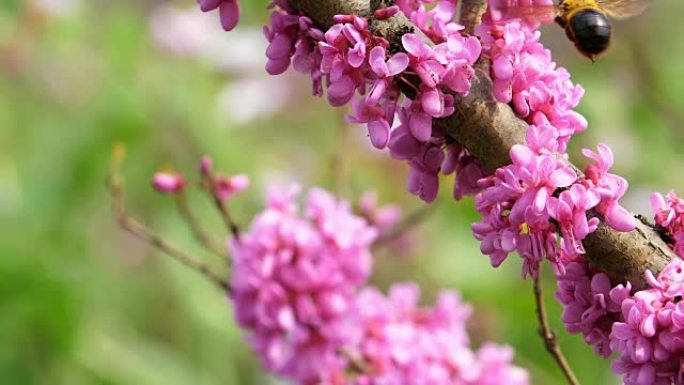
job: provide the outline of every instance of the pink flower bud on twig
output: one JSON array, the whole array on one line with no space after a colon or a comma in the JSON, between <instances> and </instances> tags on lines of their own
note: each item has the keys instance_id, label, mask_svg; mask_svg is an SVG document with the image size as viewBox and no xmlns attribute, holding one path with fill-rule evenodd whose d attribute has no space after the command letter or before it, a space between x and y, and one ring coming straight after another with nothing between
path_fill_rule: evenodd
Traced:
<instances>
[{"instance_id":1,"label":"pink flower bud on twig","mask_svg":"<svg viewBox=\"0 0 684 385\"><path fill-rule=\"evenodd\" d=\"M180 192L184 188L186 183L185 179L182 175L173 173L165 172L158 172L153 175L152 180L152 185L158 192L166 194L176 194Z\"/></svg>"}]
</instances>

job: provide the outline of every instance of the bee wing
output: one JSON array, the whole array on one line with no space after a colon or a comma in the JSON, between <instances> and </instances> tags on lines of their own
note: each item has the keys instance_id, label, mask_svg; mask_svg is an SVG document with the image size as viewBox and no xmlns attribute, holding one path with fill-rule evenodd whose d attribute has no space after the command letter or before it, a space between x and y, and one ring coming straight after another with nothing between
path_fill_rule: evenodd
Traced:
<instances>
[{"instance_id":1,"label":"bee wing","mask_svg":"<svg viewBox=\"0 0 684 385\"><path fill-rule=\"evenodd\" d=\"M651 0L597 0L598 5L611 17L617 19L625 19L640 14L650 6L652 2Z\"/></svg>"},{"instance_id":2,"label":"bee wing","mask_svg":"<svg viewBox=\"0 0 684 385\"><path fill-rule=\"evenodd\" d=\"M526 5L504 6L497 7L491 10L501 16L496 19L502 18L503 19L520 19L527 22L535 22L547 24L554 22L555 17L559 16L561 13L557 5L553 4L548 4L546 5Z\"/></svg>"}]
</instances>

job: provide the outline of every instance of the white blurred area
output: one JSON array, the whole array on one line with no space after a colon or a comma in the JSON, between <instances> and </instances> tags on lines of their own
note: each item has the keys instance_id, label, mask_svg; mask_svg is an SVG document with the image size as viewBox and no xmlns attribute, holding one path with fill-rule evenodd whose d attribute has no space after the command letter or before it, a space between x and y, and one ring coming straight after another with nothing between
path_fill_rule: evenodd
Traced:
<instances>
[{"instance_id":1,"label":"white blurred area","mask_svg":"<svg viewBox=\"0 0 684 385\"><path fill-rule=\"evenodd\" d=\"M198 59L210 64L218 71L226 73L232 78L217 96L217 108L219 116L225 121L242 124L270 116L284 108L291 94L292 80L291 75L269 76L265 70L266 59L265 54L267 44L260 28L248 28L245 24L230 32L225 32L220 26L217 12L202 13L198 7L183 8L171 5L161 5L153 9L150 19L150 26L153 39L159 47L175 55Z\"/></svg>"},{"instance_id":2,"label":"white blurred area","mask_svg":"<svg viewBox=\"0 0 684 385\"><path fill-rule=\"evenodd\" d=\"M63 17L72 15L77 11L80 5L80 0L31 0L31 3L34 8L40 12L50 15L55 16L59 16Z\"/></svg>"}]
</instances>

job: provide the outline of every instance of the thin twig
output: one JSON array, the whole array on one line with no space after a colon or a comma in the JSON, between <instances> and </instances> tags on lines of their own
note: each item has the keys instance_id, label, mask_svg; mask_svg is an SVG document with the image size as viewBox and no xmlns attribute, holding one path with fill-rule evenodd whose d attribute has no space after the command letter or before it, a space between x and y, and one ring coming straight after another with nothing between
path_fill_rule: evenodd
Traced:
<instances>
[{"instance_id":1,"label":"thin twig","mask_svg":"<svg viewBox=\"0 0 684 385\"><path fill-rule=\"evenodd\" d=\"M423 221L432 213L435 211L436 204L429 204L431 205L426 205L416 210L390 229L379 236L372 246L372 250L376 251L390 244L404 234L404 233L417 226Z\"/></svg>"},{"instance_id":2,"label":"thin twig","mask_svg":"<svg viewBox=\"0 0 684 385\"><path fill-rule=\"evenodd\" d=\"M543 299L542 289L540 281L541 273L541 265L540 265L536 276L533 276L534 288L534 294L536 305L536 312L540 326L539 333L543 340L547 350L555 360L565 376L569 384L574 385L579 385L578 381L569 365L558 344L556 334L550 327Z\"/></svg>"},{"instance_id":3,"label":"thin twig","mask_svg":"<svg viewBox=\"0 0 684 385\"><path fill-rule=\"evenodd\" d=\"M225 291L230 293L231 289L226 279L217 274L204 264L200 262L194 257L167 241L133 217L128 213L125 205L123 185L123 180L119 173L124 151L122 146L116 146L113 152L107 182L108 188L113 200L113 208L120 226L125 230L135 236L152 246L162 251L187 267L198 272Z\"/></svg>"},{"instance_id":4,"label":"thin twig","mask_svg":"<svg viewBox=\"0 0 684 385\"><path fill-rule=\"evenodd\" d=\"M186 196L182 191L174 196L174 202L179 213L185 221L198 242L210 251L219 256L224 260L228 257L226 250L207 233L190 209Z\"/></svg>"},{"instance_id":5,"label":"thin twig","mask_svg":"<svg viewBox=\"0 0 684 385\"><path fill-rule=\"evenodd\" d=\"M239 241L240 235L240 227L234 219L226 202L218 196L217 192L216 179L214 172L208 172L203 178L206 184L207 191L211 197L223 220L226 226L235 239Z\"/></svg>"},{"instance_id":6,"label":"thin twig","mask_svg":"<svg viewBox=\"0 0 684 385\"><path fill-rule=\"evenodd\" d=\"M340 349L340 354L349 361L349 368L353 373L360 374L371 374L371 369L370 364L361 357L352 351L345 348Z\"/></svg>"}]
</instances>

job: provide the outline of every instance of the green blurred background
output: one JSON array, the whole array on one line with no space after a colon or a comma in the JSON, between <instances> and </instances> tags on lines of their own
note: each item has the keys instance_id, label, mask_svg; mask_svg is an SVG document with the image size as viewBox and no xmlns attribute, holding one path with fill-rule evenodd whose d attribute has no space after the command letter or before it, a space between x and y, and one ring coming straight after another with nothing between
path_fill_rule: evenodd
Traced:
<instances>
[{"instance_id":1,"label":"green blurred background","mask_svg":"<svg viewBox=\"0 0 684 385\"><path fill-rule=\"evenodd\" d=\"M243 22L232 35L219 32L217 14L201 15L192 1L0 0L0 307L0 384L276 384L279 380L265 376L233 323L230 306L223 294L197 275L117 229L104 183L112 144L119 140L127 145L127 200L134 213L165 236L223 269L195 245L169 201L150 189L149 175L167 164L193 177L201 154L213 154L218 168L230 172L248 172L254 181L249 193L235 199L235 215L245 226L260 207L264 188L273 181L297 181L307 186L336 187L332 164L341 156L348 171L352 198L367 189L377 189L383 202L397 202L408 213L421 205L404 190L406 166L370 149L361 129L354 126L340 151L340 113L309 95L309 79L293 74L271 79L263 74L263 43L259 29L266 19L265 0L243 0ZM616 151L615 171L627 177L632 185L624 203L634 211L648 213L647 193L684 187L680 172L684 163L684 78L681 74L684 50L683 2L661 0L643 16L616 25L612 50L595 65L578 55L558 27L545 26L544 41L587 93L579 109L589 119L590 129L573 140L570 153L580 164L579 149L606 142ZM429 303L440 288L457 288L476 309L471 325L474 346L490 339L516 347L516 363L531 369L534 384L563 384L562 377L537 337L530 282L521 280L519 257L512 258L496 271L480 253L468 227L476 219L471 198L457 204L450 199L451 177L443 185L436 212L413 232L410 252L379 254L373 281L384 289L393 281L418 280ZM560 341L583 384L618 384L606 361L596 357L580 338L561 331ZM198 194L189 197L204 222L219 236L226 235L210 204ZM552 279L547 279L547 298L555 327L562 330Z\"/></svg>"}]
</instances>

